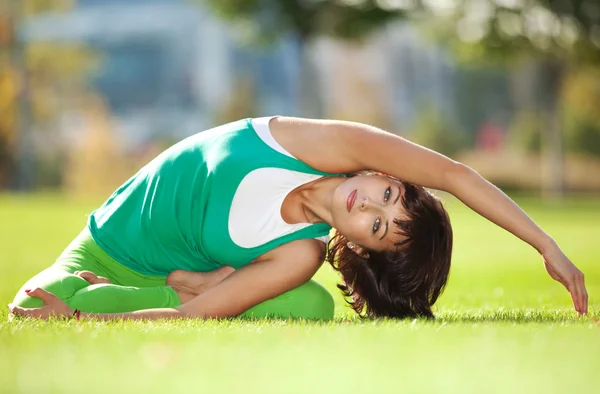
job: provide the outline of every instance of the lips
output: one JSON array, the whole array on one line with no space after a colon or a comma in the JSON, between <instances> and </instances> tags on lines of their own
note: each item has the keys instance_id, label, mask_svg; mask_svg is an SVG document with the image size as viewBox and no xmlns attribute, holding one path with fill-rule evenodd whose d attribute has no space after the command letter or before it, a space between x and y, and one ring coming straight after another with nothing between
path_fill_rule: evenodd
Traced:
<instances>
[{"instance_id":1,"label":"lips","mask_svg":"<svg viewBox=\"0 0 600 394\"><path fill-rule=\"evenodd\" d=\"M350 212L355 202L357 195L357 190L353 190L348 196L347 201L347 208L348 212Z\"/></svg>"}]
</instances>

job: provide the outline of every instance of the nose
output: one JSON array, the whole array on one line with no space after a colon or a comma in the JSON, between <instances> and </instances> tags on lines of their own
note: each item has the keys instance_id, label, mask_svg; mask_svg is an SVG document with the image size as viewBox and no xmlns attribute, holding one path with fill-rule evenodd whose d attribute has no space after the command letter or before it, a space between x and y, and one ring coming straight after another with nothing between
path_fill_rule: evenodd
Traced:
<instances>
[{"instance_id":1,"label":"nose","mask_svg":"<svg viewBox=\"0 0 600 394\"><path fill-rule=\"evenodd\" d=\"M374 202L368 197L366 196L361 199L360 209L363 211L366 211L379 208L379 207L376 202Z\"/></svg>"}]
</instances>

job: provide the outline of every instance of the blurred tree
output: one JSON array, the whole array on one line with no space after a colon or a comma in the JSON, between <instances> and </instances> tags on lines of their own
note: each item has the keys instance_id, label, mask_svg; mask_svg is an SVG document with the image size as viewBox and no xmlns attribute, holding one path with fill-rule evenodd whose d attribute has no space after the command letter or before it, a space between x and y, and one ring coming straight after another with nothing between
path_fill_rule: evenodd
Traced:
<instances>
[{"instance_id":1,"label":"blurred tree","mask_svg":"<svg viewBox=\"0 0 600 394\"><path fill-rule=\"evenodd\" d=\"M74 6L74 0L0 0L0 187L12 186L21 189L30 189L35 181L35 152L33 145L32 129L36 126L52 120L59 110L59 99L69 91L80 87L85 73L96 61L88 51L75 45L62 45L54 43L25 43L18 33L27 17L46 12L66 12Z\"/></svg>"},{"instance_id":2,"label":"blurred tree","mask_svg":"<svg viewBox=\"0 0 600 394\"><path fill-rule=\"evenodd\" d=\"M126 180L130 173L135 173L129 167L129 162L134 161L123 152L122 144L115 137L107 107L103 101L94 95L80 98L88 103L84 107L84 115L86 121L76 148L69 151L64 172L64 185L67 192L72 196L83 197L106 196Z\"/></svg>"},{"instance_id":3,"label":"blurred tree","mask_svg":"<svg viewBox=\"0 0 600 394\"><path fill-rule=\"evenodd\" d=\"M254 82L249 78L245 76L236 77L234 84L234 88L237 93L229 96L224 105L217 113L216 118L217 124L224 124L237 120L242 113L244 117L253 117L260 116L257 110L255 97L256 97Z\"/></svg>"},{"instance_id":4,"label":"blurred tree","mask_svg":"<svg viewBox=\"0 0 600 394\"><path fill-rule=\"evenodd\" d=\"M454 157L462 149L467 145L466 141L467 137L463 131L455 125L448 119L444 119L443 114L440 110L431 105L426 105L421 107L417 116L415 124L411 130L411 140L450 157Z\"/></svg>"},{"instance_id":5,"label":"blurred tree","mask_svg":"<svg viewBox=\"0 0 600 394\"><path fill-rule=\"evenodd\" d=\"M555 197L563 194L563 140L561 130L562 115L559 100L564 81L569 69L584 64L600 64L600 3L596 0L460 0L449 2L423 1L434 15L444 16L440 24L443 40L455 49L461 58L470 61L514 64L520 61L534 59L537 68L536 77L539 94L536 99L541 110L546 114L543 133L543 145L546 158L546 191Z\"/></svg>"},{"instance_id":6,"label":"blurred tree","mask_svg":"<svg viewBox=\"0 0 600 394\"><path fill-rule=\"evenodd\" d=\"M541 133L543 126L539 115L537 112L523 109L516 112L510 127L510 137L512 145L514 149L521 149L528 153L539 154L541 151L541 146L542 142Z\"/></svg>"},{"instance_id":7,"label":"blurred tree","mask_svg":"<svg viewBox=\"0 0 600 394\"><path fill-rule=\"evenodd\" d=\"M350 40L362 39L375 30L381 28L390 20L405 17L408 11L406 7L410 2L386 0L239 0L203 0L221 16L253 25L251 31L256 31L256 42L267 42L288 33L295 34L300 43L301 56L301 99L304 115L311 117L319 117L321 113L318 91L318 75L306 49L316 37L325 35Z\"/></svg>"},{"instance_id":8,"label":"blurred tree","mask_svg":"<svg viewBox=\"0 0 600 394\"><path fill-rule=\"evenodd\" d=\"M15 35L14 20L9 8L12 4L5 0L0 1L0 189L4 185L8 183L8 175L13 171L14 165L14 154L13 149L16 142L16 102L19 88L17 84L17 77L12 63L14 42L16 41Z\"/></svg>"},{"instance_id":9,"label":"blurred tree","mask_svg":"<svg viewBox=\"0 0 600 394\"><path fill-rule=\"evenodd\" d=\"M596 67L587 67L568 74L563 93L565 127L566 147L577 152L581 152L600 157L600 106L600 70Z\"/></svg>"}]
</instances>

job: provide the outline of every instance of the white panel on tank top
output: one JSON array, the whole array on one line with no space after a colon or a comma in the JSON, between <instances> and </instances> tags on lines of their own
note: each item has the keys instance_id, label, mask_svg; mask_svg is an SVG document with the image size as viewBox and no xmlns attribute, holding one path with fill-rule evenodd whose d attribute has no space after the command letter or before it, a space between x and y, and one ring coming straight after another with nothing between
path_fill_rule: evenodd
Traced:
<instances>
[{"instance_id":1,"label":"white panel on tank top","mask_svg":"<svg viewBox=\"0 0 600 394\"><path fill-rule=\"evenodd\" d=\"M248 173L239 184L233 199L228 222L229 233L232 241L241 247L250 248L262 245L274 239L308 227L311 223L287 224L281 216L281 206L286 196L297 187L320 178L320 175L309 174L278 168L261 168Z\"/></svg>"},{"instance_id":2,"label":"white panel on tank top","mask_svg":"<svg viewBox=\"0 0 600 394\"><path fill-rule=\"evenodd\" d=\"M275 117L263 117L261 118L255 118L251 120L252 125L256 132L263 142L273 149L281 153L290 157L295 158L274 139L270 130L269 125L269 121Z\"/></svg>"},{"instance_id":3,"label":"white panel on tank top","mask_svg":"<svg viewBox=\"0 0 600 394\"><path fill-rule=\"evenodd\" d=\"M291 191L300 186L318 179L322 176L278 168L260 168L248 173L239 184L233 199L228 222L229 233L232 241L241 247L248 248L257 247L280 237L310 226L310 223L289 224L285 222L281 216L281 207L285 198ZM293 158L272 136L268 124L272 117L252 119L252 124L259 137L271 148L283 154ZM327 243L329 239L328 236L315 238Z\"/></svg>"}]
</instances>

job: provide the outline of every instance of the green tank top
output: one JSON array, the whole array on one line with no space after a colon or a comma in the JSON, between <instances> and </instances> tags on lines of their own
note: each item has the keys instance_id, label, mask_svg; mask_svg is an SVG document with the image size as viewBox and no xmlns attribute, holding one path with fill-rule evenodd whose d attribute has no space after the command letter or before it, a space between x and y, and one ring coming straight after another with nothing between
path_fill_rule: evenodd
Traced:
<instances>
[{"instance_id":1,"label":"green tank top","mask_svg":"<svg viewBox=\"0 0 600 394\"><path fill-rule=\"evenodd\" d=\"M242 247L232 241L228 228L229 212L237 187L246 175L259 168L278 168L322 176L334 175L315 170L303 162L274 150L261 139L254 130L250 119L245 119L208 130L185 139L166 150L145 166L113 193L103 205L89 216L88 227L96 243L113 258L129 268L146 275L165 276L177 269L196 271L210 271L225 265L239 268L249 263L257 257L283 244L299 239L320 237L329 234L330 226L324 223L315 224L254 247Z\"/></svg>"}]
</instances>

